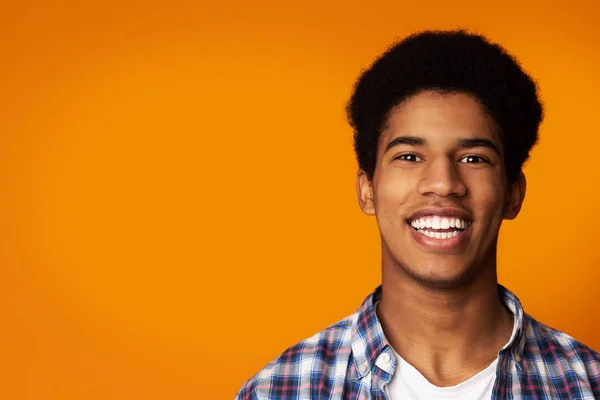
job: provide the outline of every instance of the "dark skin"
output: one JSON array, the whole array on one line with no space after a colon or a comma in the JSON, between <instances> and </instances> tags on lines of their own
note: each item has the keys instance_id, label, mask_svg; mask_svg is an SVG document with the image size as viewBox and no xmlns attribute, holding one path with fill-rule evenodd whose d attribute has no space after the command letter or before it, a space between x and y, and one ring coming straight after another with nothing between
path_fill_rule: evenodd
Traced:
<instances>
[{"instance_id":1,"label":"dark skin","mask_svg":"<svg viewBox=\"0 0 600 400\"><path fill-rule=\"evenodd\" d=\"M385 335L394 349L436 386L453 386L468 379L488 366L497 358L498 351L508 342L513 328L513 317L500 300L497 288L496 257L498 234L503 219L514 219L520 211L526 188L524 174L513 184L507 184L502 142L498 125L475 98L463 93L442 93L434 91L423 91L409 98L394 108L380 137L375 172L371 181L363 170L357 174L357 190L360 207L366 214L375 216L380 230L382 249L382 297L377 310ZM409 223L412 216L425 209L432 215L438 209L458 209L472 222L460 245L446 248L424 245Z\"/></svg>"}]
</instances>

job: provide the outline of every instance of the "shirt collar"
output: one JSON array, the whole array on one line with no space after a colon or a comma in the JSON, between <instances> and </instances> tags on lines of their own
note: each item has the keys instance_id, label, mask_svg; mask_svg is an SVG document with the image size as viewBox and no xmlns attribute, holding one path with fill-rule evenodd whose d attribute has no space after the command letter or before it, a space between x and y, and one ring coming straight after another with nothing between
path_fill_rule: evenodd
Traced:
<instances>
[{"instance_id":1,"label":"shirt collar","mask_svg":"<svg viewBox=\"0 0 600 400\"><path fill-rule=\"evenodd\" d=\"M381 299L381 284L365 299L358 312L357 320L352 332L352 349L355 365L355 371L354 378L359 379L366 375L370 372L375 360L384 349L389 344L383 333L383 329L377 317L374 304Z\"/></svg>"},{"instance_id":2,"label":"shirt collar","mask_svg":"<svg viewBox=\"0 0 600 400\"><path fill-rule=\"evenodd\" d=\"M519 365L523 358L523 354L526 340L525 327L525 314L521 303L516 295L502 285L498 285L500 297L505 306L511 311L514 317L514 322L513 331L508 342L501 350L501 352L511 351L515 362Z\"/></svg>"},{"instance_id":3,"label":"shirt collar","mask_svg":"<svg viewBox=\"0 0 600 400\"><path fill-rule=\"evenodd\" d=\"M381 298L382 291L380 284L364 301L357 313L357 319L352 331L352 351L355 364L353 378L359 379L368 374L379 356L389 345L375 311L375 305ZM508 342L499 352L510 352L517 364L521 362L526 339L524 333L524 312L521 304L517 296L503 286L498 284L499 295L504 304L514 315L514 325L512 334Z\"/></svg>"}]
</instances>

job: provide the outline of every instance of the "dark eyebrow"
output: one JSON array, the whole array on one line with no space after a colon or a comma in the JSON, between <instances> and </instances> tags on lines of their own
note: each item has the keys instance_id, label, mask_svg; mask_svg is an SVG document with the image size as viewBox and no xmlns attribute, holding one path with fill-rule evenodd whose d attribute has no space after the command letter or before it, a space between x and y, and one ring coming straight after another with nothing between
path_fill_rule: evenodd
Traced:
<instances>
[{"instance_id":1,"label":"dark eyebrow","mask_svg":"<svg viewBox=\"0 0 600 400\"><path fill-rule=\"evenodd\" d=\"M483 147L491 149L499 155L501 155L500 151L498 148L491 140L483 138L475 138L473 139L461 139L457 141L458 147L465 149L473 148L478 147Z\"/></svg>"},{"instance_id":2,"label":"dark eyebrow","mask_svg":"<svg viewBox=\"0 0 600 400\"><path fill-rule=\"evenodd\" d=\"M427 141L422 138L414 136L400 136L395 138L387 144L384 153L391 149L392 147L400 145L408 145L417 146L421 147L426 145Z\"/></svg>"},{"instance_id":3,"label":"dark eyebrow","mask_svg":"<svg viewBox=\"0 0 600 400\"><path fill-rule=\"evenodd\" d=\"M491 149L499 155L501 155L499 148L490 140L485 138L475 138L471 139L460 139L456 142L457 146L463 149L466 149L478 147L483 147ZM422 147L427 145L427 141L425 139L415 136L400 136L395 138L387 144L384 153L388 151L392 148L399 145L408 145Z\"/></svg>"}]
</instances>

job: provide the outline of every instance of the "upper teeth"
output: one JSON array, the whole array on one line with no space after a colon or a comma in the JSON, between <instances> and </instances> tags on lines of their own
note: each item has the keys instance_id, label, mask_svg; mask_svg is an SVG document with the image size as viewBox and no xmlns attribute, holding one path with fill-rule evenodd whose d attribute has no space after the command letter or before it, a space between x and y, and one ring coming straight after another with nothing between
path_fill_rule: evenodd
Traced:
<instances>
[{"instance_id":1,"label":"upper teeth","mask_svg":"<svg viewBox=\"0 0 600 400\"><path fill-rule=\"evenodd\" d=\"M418 229L423 229L427 228L436 229L447 229L452 228L465 229L468 224L467 220L462 220L457 218L453 218L434 216L427 216L411 221L410 224L413 228Z\"/></svg>"}]
</instances>

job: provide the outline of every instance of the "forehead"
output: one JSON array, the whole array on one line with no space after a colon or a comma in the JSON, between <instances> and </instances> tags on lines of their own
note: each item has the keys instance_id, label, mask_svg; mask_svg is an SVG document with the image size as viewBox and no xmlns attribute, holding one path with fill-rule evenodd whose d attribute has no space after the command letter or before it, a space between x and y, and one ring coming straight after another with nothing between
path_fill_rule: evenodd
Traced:
<instances>
[{"instance_id":1,"label":"forehead","mask_svg":"<svg viewBox=\"0 0 600 400\"><path fill-rule=\"evenodd\" d=\"M422 137L433 145L441 145L455 143L457 139L485 138L492 140L501 149L500 130L494 119L476 98L466 93L442 93L437 91L427 90L410 97L392 109L380 139L380 145L384 146L396 137L409 134Z\"/></svg>"}]
</instances>

